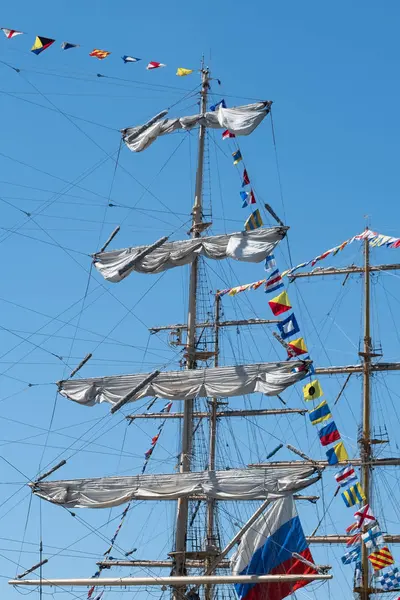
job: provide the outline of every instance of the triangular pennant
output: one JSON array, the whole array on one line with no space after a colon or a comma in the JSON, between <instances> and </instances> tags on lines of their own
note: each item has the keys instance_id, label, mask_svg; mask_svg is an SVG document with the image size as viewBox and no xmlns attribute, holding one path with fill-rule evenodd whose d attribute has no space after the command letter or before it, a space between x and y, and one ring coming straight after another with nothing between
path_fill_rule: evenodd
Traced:
<instances>
[{"instance_id":1,"label":"triangular pennant","mask_svg":"<svg viewBox=\"0 0 400 600\"><path fill-rule=\"evenodd\" d=\"M166 67L166 65L165 64L154 61L150 61L152 62L149 62L146 68L148 70L153 70L159 68Z\"/></svg>"},{"instance_id":2,"label":"triangular pennant","mask_svg":"<svg viewBox=\"0 0 400 600\"><path fill-rule=\"evenodd\" d=\"M7 39L11 39L19 35L23 34L23 32L16 30L4 28L0 28L3 32L7 38Z\"/></svg>"},{"instance_id":3,"label":"triangular pennant","mask_svg":"<svg viewBox=\"0 0 400 600\"><path fill-rule=\"evenodd\" d=\"M55 41L54 39L44 37L40 36L36 36L35 41L31 49L31 52L36 53L34 54L38 55L45 50L51 46Z\"/></svg>"}]
</instances>

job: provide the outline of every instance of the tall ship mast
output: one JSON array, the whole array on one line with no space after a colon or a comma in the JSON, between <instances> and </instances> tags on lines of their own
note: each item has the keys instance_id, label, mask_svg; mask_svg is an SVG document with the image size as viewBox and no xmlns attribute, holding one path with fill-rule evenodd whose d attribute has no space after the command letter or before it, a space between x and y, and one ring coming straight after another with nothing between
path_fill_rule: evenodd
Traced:
<instances>
[{"instance_id":1,"label":"tall ship mast","mask_svg":"<svg viewBox=\"0 0 400 600\"><path fill-rule=\"evenodd\" d=\"M370 265L370 252L377 235L368 229L358 237L363 247L363 265L336 268L330 267L306 271L290 268L283 276L275 270L263 280L233 288L208 290L204 261L234 261L253 263L275 262L274 254L289 230L267 203L264 208L276 224L264 228L253 212L242 231L215 235L208 234L212 223L203 207L207 136L210 129L224 130L233 138L250 135L270 112L272 102L266 101L230 108L222 105L210 111L209 92L213 79L203 62L200 71L199 114L168 119L164 110L145 124L122 130L123 140L132 152L145 151L160 137L179 131L198 130L196 176L189 234L187 240L171 241L165 235L149 245L109 250L120 229L115 229L99 251L93 255L93 265L109 285L146 274L160 274L189 264L187 323L151 326L150 334L169 335L170 344L180 358L181 370L171 370L167 364L145 373L82 378L77 375L81 369L89 368L92 356L89 352L67 377L57 383L60 396L88 408L104 402L110 406L110 415L123 415L126 424L148 422L159 424L140 474L74 479L53 479L53 474L66 465L64 460L52 465L29 484L33 495L75 515L81 508L104 509L125 506L121 522L93 577L52 577L41 545L39 561L10 581L13 586L33 586L42 589L88 588L88 598L100 598L112 588L160 588L177 600L209 600L234 597L274 600L292 595L308 584L307 590L317 590L322 583L325 596L331 598L328 583L332 577L331 566L324 563L317 550L324 545L347 545L356 534L359 557L354 578L349 572L353 592L362 600L387 591L379 578L393 572L391 592L397 593L396 572L389 564L373 571L370 555L400 541L400 535L384 532L378 515L341 534L318 534L326 511L315 528L304 536L295 506L299 503L312 509L321 500L315 491L331 474L353 469L359 473L360 497L348 502L358 510L374 511L373 472L380 467L400 466L400 456L379 457L373 450L386 443L384 435L375 436L371 421L371 382L377 373L400 370L400 362L382 362L380 350L374 346L371 330L371 281L375 273L400 269L400 264ZM330 275L343 278L343 284L354 274L363 278L363 342L356 365L322 366L313 363L306 349L295 346L284 328L283 314L290 305L268 317L224 319L224 309L236 293L278 286L286 275L287 289L300 288L302 282ZM236 417L252 423L262 417L310 415L325 410L324 400L290 409L283 395L295 386L306 396L319 380L332 375L345 376L334 405L338 402L351 378L358 375L362 378L362 419L358 437L359 456L322 460L312 452L288 442L277 444L265 459L241 468L218 465L219 426L222 421L234 422ZM157 560L131 555L136 549L119 558L115 558L116 539L128 513L139 502L176 502L173 542L167 558ZM279 326L280 335L274 334L278 354L286 353L281 361L221 365L221 332ZM166 422L179 423L180 435L176 467L174 473L146 473L146 467ZM231 407L228 401L256 393L279 400L278 408ZM268 545L281 526L296 522L296 539ZM237 514L232 535L224 536L220 528L224 516ZM204 455L197 459L199 432L205 420L208 424ZM147 575L107 576L111 569L144 569ZM152 400L144 413L129 410L142 399ZM265 553L261 562L266 570L261 572L252 560L262 548ZM366 541L377 532L384 538L384 544ZM283 446L290 458L277 460ZM151 410L158 400L166 403L162 409ZM224 513L224 504L235 504L235 509ZM271 555L277 563L267 570ZM160 523L152 524L155 534ZM252 510L237 508L247 504ZM167 568L170 574L158 574Z\"/></svg>"}]
</instances>

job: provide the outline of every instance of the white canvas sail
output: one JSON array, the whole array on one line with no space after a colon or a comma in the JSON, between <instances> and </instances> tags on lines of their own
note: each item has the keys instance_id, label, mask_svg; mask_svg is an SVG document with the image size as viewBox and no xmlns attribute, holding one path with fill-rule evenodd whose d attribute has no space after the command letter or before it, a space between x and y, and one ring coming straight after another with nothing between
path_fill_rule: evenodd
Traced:
<instances>
[{"instance_id":1,"label":"white canvas sail","mask_svg":"<svg viewBox=\"0 0 400 600\"><path fill-rule=\"evenodd\" d=\"M179 498L199 495L214 499L239 500L276 499L301 490L316 482L320 476L313 467L296 467L240 469L234 469L226 471L211 471L117 477L67 480L31 484L33 493L48 501L68 507L93 508L102 508L113 507L134 500L175 500Z\"/></svg>"},{"instance_id":2,"label":"white canvas sail","mask_svg":"<svg viewBox=\"0 0 400 600\"><path fill-rule=\"evenodd\" d=\"M181 400L192 399L196 397L233 397L258 392L271 396L279 394L289 386L303 379L308 369L298 372L292 371L297 367L303 367L305 363L301 361L290 362L263 363L213 368L163 372L137 391L128 401L132 402L148 396L155 396L169 400ZM150 374L135 374L60 381L59 385L59 392L69 399L86 406L92 406L98 403L106 402L114 405L127 395L147 378Z\"/></svg>"},{"instance_id":3,"label":"white canvas sail","mask_svg":"<svg viewBox=\"0 0 400 600\"><path fill-rule=\"evenodd\" d=\"M218 111L172 119L161 119L165 115L164 111L152 119L145 125L125 128L122 132L123 140L129 149L134 152L139 152L145 150L160 136L168 134L178 130L190 130L199 125L203 125L209 128L227 129L236 136L245 135L249 135L262 121L269 112L272 103L268 101L267 101L230 108L224 108L220 106Z\"/></svg>"},{"instance_id":4,"label":"white canvas sail","mask_svg":"<svg viewBox=\"0 0 400 600\"><path fill-rule=\"evenodd\" d=\"M136 257L150 246L140 246L99 253L94 256L94 265L107 281L114 282L119 282L133 271L144 273L159 273L166 270L191 263L197 256L204 256L209 259L220 260L228 258L243 262L258 263L262 261L273 251L275 247L285 236L288 228L284 227L272 227L246 232L236 232L231 234L211 236L180 241L166 242L136 262Z\"/></svg>"}]
</instances>

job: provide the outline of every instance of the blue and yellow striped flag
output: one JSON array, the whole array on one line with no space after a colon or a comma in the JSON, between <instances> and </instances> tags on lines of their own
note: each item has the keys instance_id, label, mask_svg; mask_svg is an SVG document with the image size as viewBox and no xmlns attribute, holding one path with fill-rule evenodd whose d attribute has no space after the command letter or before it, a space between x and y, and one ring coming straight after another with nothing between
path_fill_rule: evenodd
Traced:
<instances>
[{"instance_id":1,"label":"blue and yellow striped flag","mask_svg":"<svg viewBox=\"0 0 400 600\"><path fill-rule=\"evenodd\" d=\"M263 223L259 209L256 209L250 216L246 221L244 225L244 229L247 231L251 230L255 230L263 225Z\"/></svg>"},{"instance_id":2,"label":"blue and yellow striped flag","mask_svg":"<svg viewBox=\"0 0 400 600\"><path fill-rule=\"evenodd\" d=\"M232 155L234 160L233 164L235 165L242 161L242 156L240 150L236 150Z\"/></svg>"},{"instance_id":3,"label":"blue and yellow striped flag","mask_svg":"<svg viewBox=\"0 0 400 600\"><path fill-rule=\"evenodd\" d=\"M312 424L315 425L327 420L332 417L329 406L324 399L314 410L309 411L309 417Z\"/></svg>"},{"instance_id":4,"label":"blue and yellow striped flag","mask_svg":"<svg viewBox=\"0 0 400 600\"><path fill-rule=\"evenodd\" d=\"M366 499L364 491L360 483L358 482L346 490L341 494L341 495L347 507L355 506L353 505L364 502Z\"/></svg>"}]
</instances>

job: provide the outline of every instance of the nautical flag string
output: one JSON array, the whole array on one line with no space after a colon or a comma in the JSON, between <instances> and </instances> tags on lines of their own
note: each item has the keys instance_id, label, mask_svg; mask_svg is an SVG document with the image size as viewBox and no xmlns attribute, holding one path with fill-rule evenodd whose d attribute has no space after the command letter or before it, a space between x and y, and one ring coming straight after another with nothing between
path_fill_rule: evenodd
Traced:
<instances>
[{"instance_id":1,"label":"nautical flag string","mask_svg":"<svg viewBox=\"0 0 400 600\"><path fill-rule=\"evenodd\" d=\"M356 562L354 577L355 588L361 585L362 575L360 556L362 542L368 548L377 548L377 551L369 555L369 559L375 570L381 569L395 563L388 547L378 548L385 541L378 524L362 532L363 526L376 522L375 518L367 504L354 513L357 521L347 528L346 532L351 535L345 544L352 549L341 558L344 565ZM325 399L308 412L312 425L324 424L317 432L322 446L331 446L326 452L329 466L349 461L349 457L336 425L332 418L332 413ZM341 495L346 506L351 507L365 502L366 498L363 488L357 477L354 467L349 463L335 474L336 481L342 490ZM287 342L285 339L299 333L300 329L293 313L278 323L279 335L273 334L288 349L288 358L309 353L303 337ZM283 287L282 276L288 275L288 271L281 274L276 264L275 257L271 255L265 259L265 270L270 273L265 282L265 289L266 293L275 291ZM287 293L283 291L268 302L274 315L278 316L292 309ZM303 387L304 401L314 401L319 399L324 395L318 379L314 379ZM386 244L392 247L400 247L400 237L398 243L388 242L387 237L375 237L369 232L365 232L351 239L368 239L371 245L382 245ZM234 290L238 292L248 289L247 284L224 290L218 294L229 294ZM331 253L336 254L346 246L347 242L335 248ZM313 265L330 254L328 251L313 261ZM305 366L304 371L311 376L316 371ZM279 446L267 457L269 458L281 447ZM243 185L250 183L245 170L246 180ZM247 194L240 194L243 200L247 199ZM305 266L310 263L304 263L296 268ZM393 579L400 585L395 575Z\"/></svg>"},{"instance_id":2,"label":"nautical flag string","mask_svg":"<svg viewBox=\"0 0 400 600\"><path fill-rule=\"evenodd\" d=\"M108 557L112 550L124 522L126 516L132 504L131 500L127 505L121 515L121 518L118 526L113 536L110 541L110 545L103 556ZM158 427L158 433L151 439L151 447L145 454L145 460L142 469L142 474L144 473L151 455L158 441L167 419L165 418ZM173 403L169 401L160 412L169 413ZM94 573L93 578L99 578L105 566L100 566L98 570ZM88 591L87 600L91 599L96 586L92 586ZM99 600L102 595L102 591L101 594L94 600Z\"/></svg>"}]
</instances>

